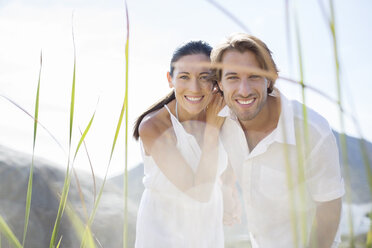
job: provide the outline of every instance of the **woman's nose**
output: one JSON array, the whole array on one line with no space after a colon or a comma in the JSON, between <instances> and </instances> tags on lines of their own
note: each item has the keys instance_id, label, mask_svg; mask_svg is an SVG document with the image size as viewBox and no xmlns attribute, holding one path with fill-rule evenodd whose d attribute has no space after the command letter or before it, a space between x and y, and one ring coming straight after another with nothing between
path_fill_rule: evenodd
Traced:
<instances>
[{"instance_id":1,"label":"woman's nose","mask_svg":"<svg viewBox=\"0 0 372 248\"><path fill-rule=\"evenodd\" d=\"M196 78L192 78L190 84L190 90L194 91L195 92L199 92L201 90L200 83Z\"/></svg>"}]
</instances>

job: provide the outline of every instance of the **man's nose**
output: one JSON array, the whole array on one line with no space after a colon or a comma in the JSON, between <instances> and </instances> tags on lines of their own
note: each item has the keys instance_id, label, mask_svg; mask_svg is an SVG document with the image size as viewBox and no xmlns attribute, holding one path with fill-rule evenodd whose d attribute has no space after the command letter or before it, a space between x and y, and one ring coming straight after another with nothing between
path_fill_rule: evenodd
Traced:
<instances>
[{"instance_id":1,"label":"man's nose","mask_svg":"<svg viewBox=\"0 0 372 248\"><path fill-rule=\"evenodd\" d=\"M249 97L248 96L251 92L251 85L248 79L242 79L241 83L240 81L239 90L239 94L245 97Z\"/></svg>"}]
</instances>

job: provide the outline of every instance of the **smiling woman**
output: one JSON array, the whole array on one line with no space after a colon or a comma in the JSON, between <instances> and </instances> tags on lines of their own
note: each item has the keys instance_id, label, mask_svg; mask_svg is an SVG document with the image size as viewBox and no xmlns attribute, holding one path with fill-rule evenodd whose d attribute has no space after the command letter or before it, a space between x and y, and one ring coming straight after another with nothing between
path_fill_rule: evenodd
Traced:
<instances>
[{"instance_id":1,"label":"smiling woman","mask_svg":"<svg viewBox=\"0 0 372 248\"><path fill-rule=\"evenodd\" d=\"M219 131L223 123L224 119L216 115L223 106L222 96L213 93L214 84L209 78L209 68L197 66L198 63L210 62L209 56L212 48L203 41L192 41L178 48L173 56L170 71L167 75L169 86L175 89L172 93L138 118L134 136L141 139L141 143L145 172L144 182L145 188L139 209L137 221L136 248L153 247L155 243L159 247L203 247L224 247L222 220L222 192L220 186L217 182L217 178L222 175L227 165L227 158L222 145L219 141Z\"/></svg>"}]
</instances>

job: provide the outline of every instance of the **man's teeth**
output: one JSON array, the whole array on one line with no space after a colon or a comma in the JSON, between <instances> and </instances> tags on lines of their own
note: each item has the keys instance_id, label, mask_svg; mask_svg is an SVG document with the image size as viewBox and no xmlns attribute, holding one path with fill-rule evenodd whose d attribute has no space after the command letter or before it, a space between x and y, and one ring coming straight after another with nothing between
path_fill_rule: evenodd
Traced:
<instances>
[{"instance_id":1,"label":"man's teeth","mask_svg":"<svg viewBox=\"0 0 372 248\"><path fill-rule=\"evenodd\" d=\"M191 101L198 101L202 99L202 97L194 97L186 96L187 99Z\"/></svg>"},{"instance_id":2,"label":"man's teeth","mask_svg":"<svg viewBox=\"0 0 372 248\"><path fill-rule=\"evenodd\" d=\"M238 103L247 105L248 104L252 103L254 100L254 98L247 100L238 100L237 99Z\"/></svg>"}]
</instances>

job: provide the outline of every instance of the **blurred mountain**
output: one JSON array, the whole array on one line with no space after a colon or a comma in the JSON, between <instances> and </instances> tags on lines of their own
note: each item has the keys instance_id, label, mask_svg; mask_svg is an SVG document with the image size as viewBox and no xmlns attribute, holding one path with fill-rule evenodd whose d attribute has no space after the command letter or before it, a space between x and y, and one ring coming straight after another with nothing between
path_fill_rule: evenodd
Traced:
<instances>
[{"instance_id":1,"label":"blurred mountain","mask_svg":"<svg viewBox=\"0 0 372 248\"><path fill-rule=\"evenodd\" d=\"M372 201L371 194L369 189L366 168L363 160L363 156L361 148L362 142L365 147L369 161L369 166L372 166L372 143L367 141L363 141L360 139L346 135L348 163L344 163L342 159L342 150L340 144L340 136L338 132L334 131L340 154L340 161L343 175L346 185L346 172L347 174L346 166L349 166L350 170L350 174L352 194L352 202L356 204L367 203ZM144 174L143 166L142 162L128 172L128 197L135 203L139 204L139 203L144 187L142 183L142 179ZM122 174L109 179L109 181L121 188L123 187L124 177Z\"/></svg>"},{"instance_id":2,"label":"blurred mountain","mask_svg":"<svg viewBox=\"0 0 372 248\"><path fill-rule=\"evenodd\" d=\"M348 171L350 172L351 198L353 204L363 204L372 202L372 194L369 188L368 178L367 171L367 166L363 158L363 149L365 149L365 153L368 158L368 162L371 169L372 169L372 143L365 140L363 140L350 136L346 135L346 139L347 155L348 159L347 162L343 161L342 154L343 149L340 144L340 134L334 131L335 136L338 144L340 156L340 162L342 166L342 171L345 182L345 186L348 187L347 179L348 177Z\"/></svg>"},{"instance_id":3,"label":"blurred mountain","mask_svg":"<svg viewBox=\"0 0 372 248\"><path fill-rule=\"evenodd\" d=\"M35 161L31 207L27 236L24 247L33 248L49 247L49 244L58 210L60 196L64 182L65 172L59 169L55 166L51 166L50 162L37 159ZM22 243L26 198L29 173L31 161L31 156L5 148L6 147L0 146L0 214L20 241ZM92 227L92 232L97 243L97 247L123 247L123 225L124 221L123 200L122 192L118 187L107 181L96 214ZM70 189L68 197L68 203L81 219L84 223L87 218L87 214L92 212L94 201L94 196L93 177L88 174L76 171L79 183L79 188L75 176L72 177ZM57 238L57 242L62 237L61 247L69 248L72 247L80 247L80 242L72 223L65 211L61 221ZM129 220L130 232L134 233L135 221L135 216L129 216ZM0 241L0 247L8 247L7 242L3 235ZM102 180L96 178L97 190L98 193ZM80 198L79 189L80 187L84 200L84 206ZM133 235L128 241L134 242Z\"/></svg>"}]
</instances>

